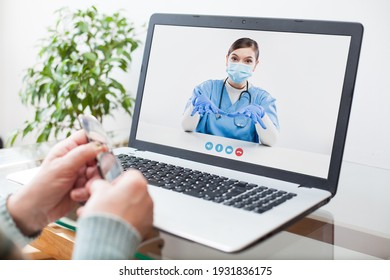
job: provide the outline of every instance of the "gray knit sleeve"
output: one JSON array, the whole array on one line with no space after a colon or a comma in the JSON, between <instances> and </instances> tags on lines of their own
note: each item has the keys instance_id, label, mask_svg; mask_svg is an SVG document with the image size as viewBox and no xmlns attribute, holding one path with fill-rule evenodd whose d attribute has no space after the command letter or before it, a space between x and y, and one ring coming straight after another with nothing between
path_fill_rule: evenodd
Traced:
<instances>
[{"instance_id":1,"label":"gray knit sleeve","mask_svg":"<svg viewBox=\"0 0 390 280\"><path fill-rule=\"evenodd\" d=\"M40 232L33 236L25 236L19 229L10 215L7 208L7 201L8 197L0 197L0 230L9 238L16 244L21 247L23 247L31 242L38 236Z\"/></svg>"},{"instance_id":2,"label":"gray knit sleeve","mask_svg":"<svg viewBox=\"0 0 390 280\"><path fill-rule=\"evenodd\" d=\"M97 214L80 218L77 222L77 229L75 245L73 252L73 259L85 259L89 260L96 259L129 259L133 258L137 247L140 244L141 238L137 230L122 219L117 216L106 214Z\"/></svg>"}]
</instances>

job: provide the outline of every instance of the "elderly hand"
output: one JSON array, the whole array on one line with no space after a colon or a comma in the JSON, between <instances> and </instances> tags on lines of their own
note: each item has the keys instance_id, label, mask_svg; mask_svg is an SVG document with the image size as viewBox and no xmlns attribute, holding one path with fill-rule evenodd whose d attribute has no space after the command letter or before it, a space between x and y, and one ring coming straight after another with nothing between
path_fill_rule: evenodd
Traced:
<instances>
[{"instance_id":1,"label":"elderly hand","mask_svg":"<svg viewBox=\"0 0 390 280\"><path fill-rule=\"evenodd\" d=\"M25 186L18 192L8 198L7 206L10 214L21 231L26 235L31 235L39 231L49 223L54 221L69 213L76 205L78 201L85 201L89 195L88 191L84 187L85 183L97 173L95 158L99 153L104 151L105 148L93 143L88 143L87 139L83 131L79 131L56 145L52 149L43 162L38 173L29 184Z\"/></svg>"},{"instance_id":2,"label":"elderly hand","mask_svg":"<svg viewBox=\"0 0 390 280\"><path fill-rule=\"evenodd\" d=\"M133 226L140 234L143 238L151 230L153 221L153 202L147 190L147 182L143 175L138 171L134 170L130 170L117 177L112 183L99 179L91 179L87 184L86 188L90 191L91 195L85 206L78 209L78 213L80 217L85 216L104 213L114 215L122 219Z\"/></svg>"}]
</instances>

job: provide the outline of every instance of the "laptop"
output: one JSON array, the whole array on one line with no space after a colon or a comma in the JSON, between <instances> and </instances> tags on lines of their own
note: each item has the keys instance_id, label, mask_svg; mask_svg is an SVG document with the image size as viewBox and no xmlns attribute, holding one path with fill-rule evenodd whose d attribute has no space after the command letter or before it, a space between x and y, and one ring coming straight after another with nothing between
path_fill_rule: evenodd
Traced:
<instances>
[{"instance_id":1,"label":"laptop","mask_svg":"<svg viewBox=\"0 0 390 280\"><path fill-rule=\"evenodd\" d=\"M265 239L330 201L336 194L358 64L363 28L360 23L285 19L169 14L154 14L150 19L128 147L114 150L122 159L124 166L138 168L148 176L149 190L155 204L154 225L159 229L202 244L227 252L239 251L260 240ZM199 130L201 119L193 131L183 129L183 116L196 91L209 81L223 81L229 76L226 72L228 49L239 38L249 38L257 42L259 51L259 63L249 80L250 87L264 89L275 101L279 135L277 141L270 146L215 133L210 129ZM203 114L202 118L216 118L212 112ZM273 200L257 204L265 197ZM227 127L232 130L241 128ZM178 182L172 183L176 177Z\"/></svg>"},{"instance_id":2,"label":"laptop","mask_svg":"<svg viewBox=\"0 0 390 280\"><path fill-rule=\"evenodd\" d=\"M154 227L186 239L226 252L237 252L276 233L329 202L336 194L358 65L363 29L360 23L286 19L174 14L154 14L150 18L128 147L114 149L124 168L138 168L147 178L149 191L154 202ZM257 43L259 60L238 100L230 97L228 86L232 86L227 71L230 61L229 50L238 39L248 38ZM250 105L263 107L266 128L262 130L246 109ZM214 105L207 110L195 98L204 93ZM219 120L226 120L226 127L216 130ZM228 109L241 102L246 104L236 110Z\"/></svg>"}]
</instances>

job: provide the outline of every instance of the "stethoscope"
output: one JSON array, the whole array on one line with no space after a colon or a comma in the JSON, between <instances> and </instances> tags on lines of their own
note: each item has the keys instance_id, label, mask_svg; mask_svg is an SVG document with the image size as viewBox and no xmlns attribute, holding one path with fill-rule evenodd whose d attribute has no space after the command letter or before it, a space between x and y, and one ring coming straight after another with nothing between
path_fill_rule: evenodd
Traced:
<instances>
[{"instance_id":1,"label":"stethoscope","mask_svg":"<svg viewBox=\"0 0 390 280\"><path fill-rule=\"evenodd\" d=\"M234 118L234 122L237 127L245 127L247 123L248 120L249 119L244 116L239 116L241 117L236 117ZM251 94L248 90L249 88L249 84L247 80L246 82L246 89L240 93L239 98L237 102L239 102L244 94L248 94L249 104L251 104L252 98ZM220 94L220 98L218 108L221 109L223 93L225 88L226 88L226 83L228 79L227 77L224 81ZM221 118L221 114L215 114L216 118L219 119Z\"/></svg>"}]
</instances>

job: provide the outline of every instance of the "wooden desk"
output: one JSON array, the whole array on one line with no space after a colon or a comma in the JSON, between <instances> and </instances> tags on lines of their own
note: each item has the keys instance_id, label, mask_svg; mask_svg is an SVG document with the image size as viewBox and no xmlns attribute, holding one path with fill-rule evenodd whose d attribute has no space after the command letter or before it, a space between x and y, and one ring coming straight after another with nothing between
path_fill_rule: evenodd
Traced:
<instances>
[{"instance_id":1,"label":"wooden desk","mask_svg":"<svg viewBox=\"0 0 390 280\"><path fill-rule=\"evenodd\" d=\"M26 248L24 249L29 259L47 259L47 258L64 260L71 259L74 244L75 236L75 232L64 228L53 223L46 227L44 229L41 235ZM30 249L30 246L36 249L35 251ZM37 253L40 252L41 254Z\"/></svg>"}]
</instances>

